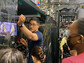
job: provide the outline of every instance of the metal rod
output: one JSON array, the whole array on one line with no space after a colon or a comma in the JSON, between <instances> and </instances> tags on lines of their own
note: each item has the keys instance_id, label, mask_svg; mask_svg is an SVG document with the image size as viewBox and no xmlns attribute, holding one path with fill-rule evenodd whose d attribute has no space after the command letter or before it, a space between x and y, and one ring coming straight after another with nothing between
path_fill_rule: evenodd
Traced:
<instances>
[{"instance_id":1,"label":"metal rod","mask_svg":"<svg viewBox=\"0 0 84 63\"><path fill-rule=\"evenodd\" d=\"M0 14L7 15L7 16L10 15L12 17L19 17L21 15L13 15L2 12L0 12ZM41 17L39 13L38 15L23 15L26 17Z\"/></svg>"}]
</instances>

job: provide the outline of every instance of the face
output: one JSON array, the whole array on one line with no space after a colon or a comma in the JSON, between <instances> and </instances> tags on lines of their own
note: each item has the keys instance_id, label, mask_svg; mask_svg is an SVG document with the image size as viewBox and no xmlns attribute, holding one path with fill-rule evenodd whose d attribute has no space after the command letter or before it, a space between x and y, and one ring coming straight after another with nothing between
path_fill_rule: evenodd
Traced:
<instances>
[{"instance_id":1,"label":"face","mask_svg":"<svg viewBox=\"0 0 84 63\"><path fill-rule=\"evenodd\" d=\"M77 41L79 41L80 35L78 34L78 30L77 25L78 25L77 21L74 21L68 28L69 35L67 41L68 45L70 48L71 49L75 49L76 45L78 44Z\"/></svg>"},{"instance_id":2,"label":"face","mask_svg":"<svg viewBox=\"0 0 84 63\"><path fill-rule=\"evenodd\" d=\"M31 32L35 32L38 31L39 26L40 26L36 21L32 20L31 20L29 24L29 28Z\"/></svg>"}]
</instances>

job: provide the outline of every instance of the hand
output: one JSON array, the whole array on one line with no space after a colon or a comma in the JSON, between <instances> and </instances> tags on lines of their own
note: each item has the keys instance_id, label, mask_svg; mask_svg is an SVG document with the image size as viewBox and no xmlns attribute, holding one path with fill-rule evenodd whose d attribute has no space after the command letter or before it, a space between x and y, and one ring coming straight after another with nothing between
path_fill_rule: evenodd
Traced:
<instances>
[{"instance_id":1,"label":"hand","mask_svg":"<svg viewBox=\"0 0 84 63\"><path fill-rule=\"evenodd\" d=\"M75 50L70 50L70 54L73 56L77 56L77 51Z\"/></svg>"},{"instance_id":2,"label":"hand","mask_svg":"<svg viewBox=\"0 0 84 63\"><path fill-rule=\"evenodd\" d=\"M60 51L63 53L63 50Z\"/></svg>"},{"instance_id":3,"label":"hand","mask_svg":"<svg viewBox=\"0 0 84 63\"><path fill-rule=\"evenodd\" d=\"M28 45L25 39L21 38L20 41L24 46L28 46Z\"/></svg>"},{"instance_id":4,"label":"hand","mask_svg":"<svg viewBox=\"0 0 84 63\"><path fill-rule=\"evenodd\" d=\"M22 13L19 17L19 19L17 23L18 23L18 27L19 26L23 25L21 24L24 23L26 18L25 17Z\"/></svg>"}]
</instances>

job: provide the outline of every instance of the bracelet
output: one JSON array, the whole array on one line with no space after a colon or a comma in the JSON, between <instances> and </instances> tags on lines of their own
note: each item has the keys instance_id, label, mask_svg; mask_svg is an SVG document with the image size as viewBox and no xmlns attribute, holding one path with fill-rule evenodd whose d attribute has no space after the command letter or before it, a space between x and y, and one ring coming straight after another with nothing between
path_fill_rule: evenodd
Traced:
<instances>
[{"instance_id":1,"label":"bracelet","mask_svg":"<svg viewBox=\"0 0 84 63\"><path fill-rule=\"evenodd\" d=\"M20 27L19 25L19 28L21 28L25 25L24 24L23 22Z\"/></svg>"}]
</instances>

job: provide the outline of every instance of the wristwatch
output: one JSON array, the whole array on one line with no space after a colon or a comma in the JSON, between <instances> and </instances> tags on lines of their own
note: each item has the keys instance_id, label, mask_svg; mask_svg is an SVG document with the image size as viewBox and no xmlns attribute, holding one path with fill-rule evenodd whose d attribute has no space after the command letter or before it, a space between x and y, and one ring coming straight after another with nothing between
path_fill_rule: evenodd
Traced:
<instances>
[{"instance_id":1,"label":"wristwatch","mask_svg":"<svg viewBox=\"0 0 84 63\"><path fill-rule=\"evenodd\" d=\"M19 25L19 28L21 28L25 25L24 24L23 22L20 27Z\"/></svg>"}]
</instances>

